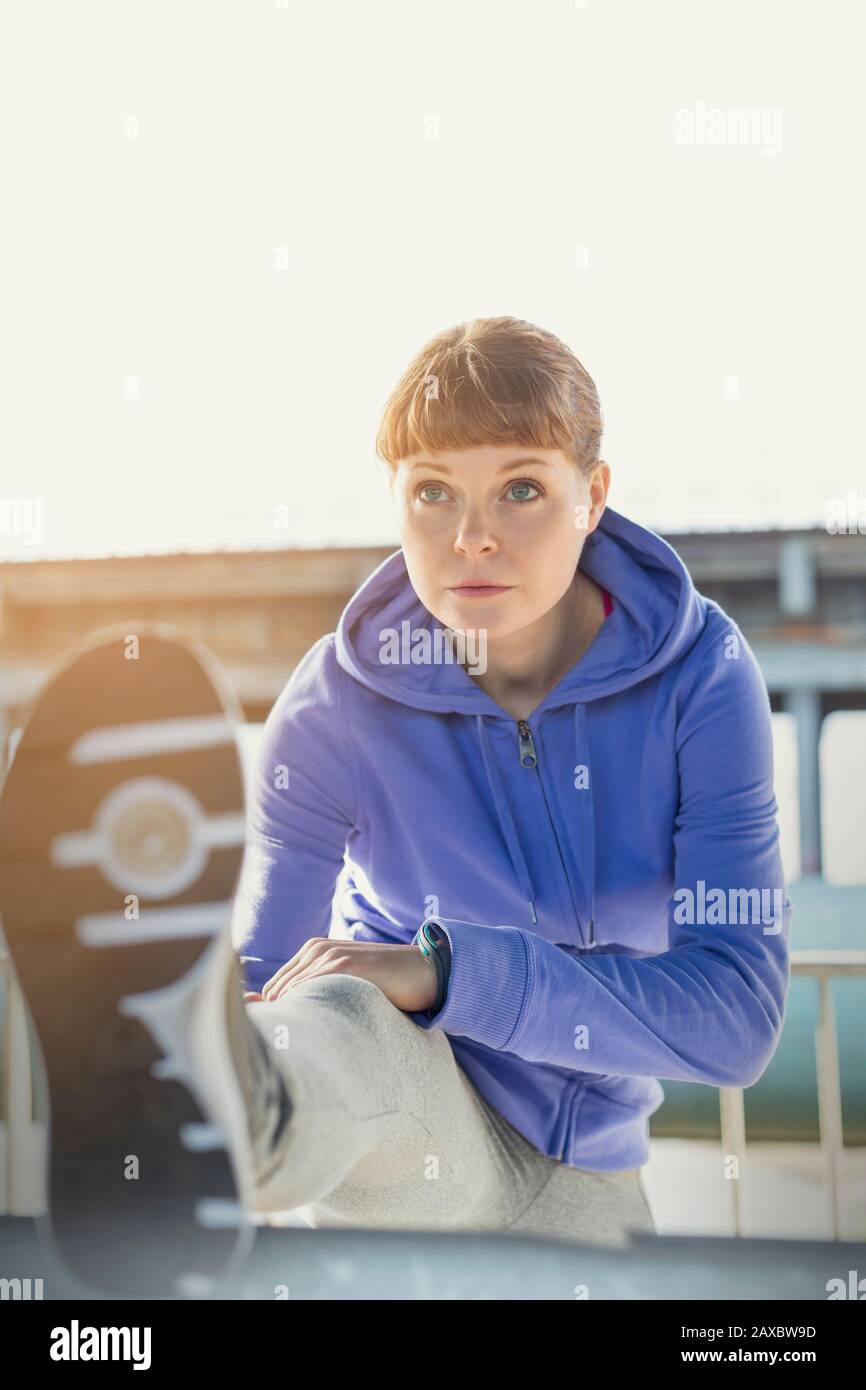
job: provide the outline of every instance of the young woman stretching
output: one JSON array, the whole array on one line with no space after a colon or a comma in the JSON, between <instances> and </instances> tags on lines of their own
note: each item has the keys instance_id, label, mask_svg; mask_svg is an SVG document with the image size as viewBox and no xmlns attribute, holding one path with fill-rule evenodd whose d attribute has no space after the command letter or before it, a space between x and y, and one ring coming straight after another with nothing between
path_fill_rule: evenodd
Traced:
<instances>
[{"instance_id":1,"label":"young woman stretching","mask_svg":"<svg viewBox=\"0 0 866 1390\"><path fill-rule=\"evenodd\" d=\"M50 1095L50 1231L75 1269L104 1288L198 1296L253 1233L246 1215L299 1208L310 1225L521 1232L616 1246L653 1227L640 1175L665 1078L744 1088L762 1076L780 1037L788 984L788 901L780 862L768 693L744 636L718 605L697 593L678 554L656 534L605 506L611 471L599 456L602 422L595 386L573 354L552 335L517 319L477 320L440 334L420 352L387 404L378 442L397 509L401 546L374 571L296 668L267 719L246 814L233 725L240 708L208 654L175 632L135 620L92 636L45 688L23 732L0 797L0 915L40 1039Z\"/></svg>"},{"instance_id":2,"label":"young woman stretching","mask_svg":"<svg viewBox=\"0 0 866 1390\"><path fill-rule=\"evenodd\" d=\"M680 558L659 536L605 506L611 470L598 456L603 426L595 386L575 356L547 331L505 317L471 322L440 334L417 355L387 405L378 441L396 504L401 544L353 594L334 633L321 637L300 663L267 720L250 810L247 856L233 924L248 989L247 1011L282 1074L295 1110L272 1154L264 1206L300 1206L309 1223L507 1229L620 1245L632 1230L653 1230L639 1174L648 1154L648 1119L664 1099L659 1077L738 1087L755 1083L776 1049L786 1003L788 903L779 853L768 694L753 654L731 618L696 591Z\"/></svg>"}]
</instances>

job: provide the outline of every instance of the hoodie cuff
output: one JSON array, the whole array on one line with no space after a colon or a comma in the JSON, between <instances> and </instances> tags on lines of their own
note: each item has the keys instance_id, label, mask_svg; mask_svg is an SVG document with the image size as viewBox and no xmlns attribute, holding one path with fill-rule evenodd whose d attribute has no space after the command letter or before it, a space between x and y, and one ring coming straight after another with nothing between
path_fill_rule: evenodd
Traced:
<instances>
[{"instance_id":1,"label":"hoodie cuff","mask_svg":"<svg viewBox=\"0 0 866 1390\"><path fill-rule=\"evenodd\" d=\"M466 1037L497 1050L505 1049L520 1021L529 983L530 959L524 931L508 926L492 926L436 916L425 920L435 921L447 935L451 950L451 968L444 1004L431 1019L425 1012L409 1012L409 1016L423 1029L439 1028L450 1034Z\"/></svg>"}]
</instances>

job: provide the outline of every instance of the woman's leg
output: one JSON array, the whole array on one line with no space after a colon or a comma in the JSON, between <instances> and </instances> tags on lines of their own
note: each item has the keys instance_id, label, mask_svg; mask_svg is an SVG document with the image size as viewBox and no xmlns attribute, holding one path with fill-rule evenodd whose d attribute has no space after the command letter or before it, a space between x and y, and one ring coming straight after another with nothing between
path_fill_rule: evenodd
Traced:
<instances>
[{"instance_id":1,"label":"woman's leg","mask_svg":"<svg viewBox=\"0 0 866 1390\"><path fill-rule=\"evenodd\" d=\"M269 1054L284 1080L294 1107L291 1119L272 1153L259 1146L256 1208L262 1212L298 1208L311 1225L532 1231L575 1238L627 1239L616 1213L646 1229L648 1216L633 1175L602 1175L566 1168L539 1152L484 1100L459 1067L444 1032L421 1029L374 984L358 977L332 974L303 981L275 1003L248 1003L246 1014L268 1046Z\"/></svg>"},{"instance_id":2,"label":"woman's leg","mask_svg":"<svg viewBox=\"0 0 866 1390\"><path fill-rule=\"evenodd\" d=\"M655 1233L655 1226L643 1184L640 1168L608 1172L571 1167L540 1153L500 1114L479 1097L506 1150L516 1155L530 1149L534 1156L534 1167L542 1180L535 1193L514 1221L501 1228L510 1232L612 1246L627 1246L632 1232Z\"/></svg>"},{"instance_id":3,"label":"woman's leg","mask_svg":"<svg viewBox=\"0 0 866 1390\"><path fill-rule=\"evenodd\" d=\"M507 1229L512 1232L562 1238L580 1242L613 1246L627 1246L632 1232L655 1233L655 1226L644 1190L639 1168L608 1173L574 1168L549 1160L554 1165L548 1180L523 1214Z\"/></svg>"},{"instance_id":4,"label":"woman's leg","mask_svg":"<svg viewBox=\"0 0 866 1390\"><path fill-rule=\"evenodd\" d=\"M527 1144L525 1152L505 1147L479 1096L458 1065L444 1032L422 1030L372 982L344 974L306 979L274 1003L246 1003L246 1016L267 1044L269 1056L285 1082L294 1111L274 1151L257 1142L257 1210L299 1209L314 1226L378 1226L422 1229L474 1227L493 1230L516 1218L546 1180L537 1152Z\"/></svg>"}]
</instances>

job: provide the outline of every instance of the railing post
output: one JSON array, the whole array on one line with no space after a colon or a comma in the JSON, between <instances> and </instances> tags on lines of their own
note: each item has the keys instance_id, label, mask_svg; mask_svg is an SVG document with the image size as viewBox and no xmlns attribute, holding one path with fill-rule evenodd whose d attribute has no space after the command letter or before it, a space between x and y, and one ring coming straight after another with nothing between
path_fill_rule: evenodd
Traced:
<instances>
[{"instance_id":1,"label":"railing post","mask_svg":"<svg viewBox=\"0 0 866 1390\"><path fill-rule=\"evenodd\" d=\"M840 1228L839 1209L839 1181L838 1164L844 1141L841 1090L839 1069L837 1029L830 977L823 972L819 977L819 1020L816 1030L816 1053L820 1143L831 1199L832 1239L838 1240Z\"/></svg>"},{"instance_id":2,"label":"railing post","mask_svg":"<svg viewBox=\"0 0 866 1390\"><path fill-rule=\"evenodd\" d=\"M746 1149L746 1133L743 1089L734 1087L719 1087L721 1137L723 1156L734 1155L737 1161L737 1176L731 1181L732 1212L735 1237L743 1234L742 1224L743 1208L741 1183L745 1169Z\"/></svg>"}]
</instances>

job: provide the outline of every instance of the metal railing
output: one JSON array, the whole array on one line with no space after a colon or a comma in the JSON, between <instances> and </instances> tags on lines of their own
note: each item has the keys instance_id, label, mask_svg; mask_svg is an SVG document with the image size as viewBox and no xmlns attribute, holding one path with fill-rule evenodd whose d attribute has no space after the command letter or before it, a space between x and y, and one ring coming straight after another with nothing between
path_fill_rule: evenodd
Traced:
<instances>
[{"instance_id":1,"label":"metal railing","mask_svg":"<svg viewBox=\"0 0 866 1390\"><path fill-rule=\"evenodd\" d=\"M35 1182L44 1161L44 1126L34 1120L32 1072L25 1004L10 956L0 947L0 978L4 983L5 1002L0 1073L0 1215L35 1215L40 1207ZM815 1041L820 1146L830 1199L833 1240L840 1240L839 1165L843 1147L843 1125L836 1017L830 984L832 976L866 976L866 950L791 950L791 976L809 976L818 983L819 1012ZM723 1154L737 1157L738 1169L745 1166L747 1143L743 1089L720 1087L721 1142ZM743 1235L741 1183L736 1179L730 1183L734 1234Z\"/></svg>"},{"instance_id":2,"label":"metal railing","mask_svg":"<svg viewBox=\"0 0 866 1390\"><path fill-rule=\"evenodd\" d=\"M839 1169L844 1143L837 1026L830 982L832 976L866 976L866 950L825 950L802 949L790 951L791 976L811 976L818 985L818 1020L815 1032L816 1068L820 1151L823 1159L826 1183L830 1196L832 1239L840 1240ZM736 1156L739 1167L744 1165L746 1154L746 1134L744 1092L741 1088L722 1087L720 1091L721 1140L724 1154ZM741 1184L736 1180L731 1183L732 1214L735 1236L743 1235Z\"/></svg>"}]
</instances>

